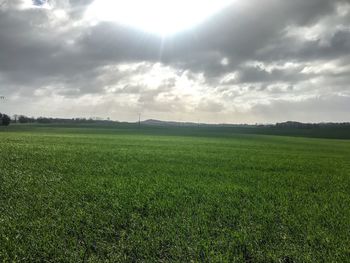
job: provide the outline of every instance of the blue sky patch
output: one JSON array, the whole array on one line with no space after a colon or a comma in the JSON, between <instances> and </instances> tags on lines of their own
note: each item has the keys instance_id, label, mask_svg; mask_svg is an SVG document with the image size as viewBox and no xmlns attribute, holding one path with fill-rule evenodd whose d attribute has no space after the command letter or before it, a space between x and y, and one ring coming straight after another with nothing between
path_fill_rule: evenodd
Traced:
<instances>
[{"instance_id":1,"label":"blue sky patch","mask_svg":"<svg viewBox=\"0 0 350 263\"><path fill-rule=\"evenodd\" d=\"M33 5L37 6L41 6L46 4L47 0L33 0Z\"/></svg>"}]
</instances>

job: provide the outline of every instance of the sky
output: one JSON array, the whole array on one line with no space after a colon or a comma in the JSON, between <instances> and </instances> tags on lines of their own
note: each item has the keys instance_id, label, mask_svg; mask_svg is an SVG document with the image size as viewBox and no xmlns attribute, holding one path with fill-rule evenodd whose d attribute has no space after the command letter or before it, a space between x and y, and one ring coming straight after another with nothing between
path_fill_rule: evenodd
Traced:
<instances>
[{"instance_id":1,"label":"sky","mask_svg":"<svg viewBox=\"0 0 350 263\"><path fill-rule=\"evenodd\" d=\"M217 123L271 123L289 120L307 122L341 122L350 121L350 0L201 0L129 0L50 0L0 0L0 96L5 96L5 100L0 100L0 112L30 116L63 117L99 117L122 121L137 121L140 112L143 119L152 119Z\"/></svg>"}]
</instances>

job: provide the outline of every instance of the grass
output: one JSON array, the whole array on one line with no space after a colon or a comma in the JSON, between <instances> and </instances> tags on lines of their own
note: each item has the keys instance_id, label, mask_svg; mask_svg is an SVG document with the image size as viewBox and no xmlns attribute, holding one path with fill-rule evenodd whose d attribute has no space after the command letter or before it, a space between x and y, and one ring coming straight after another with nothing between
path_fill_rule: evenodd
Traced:
<instances>
[{"instance_id":1,"label":"grass","mask_svg":"<svg viewBox=\"0 0 350 263\"><path fill-rule=\"evenodd\" d=\"M350 141L342 140L315 139L212 132L198 130L136 129L132 127L125 129L110 128L106 129L50 126L15 126L0 130L0 261L9 262L214 262L350 262Z\"/></svg>"}]
</instances>

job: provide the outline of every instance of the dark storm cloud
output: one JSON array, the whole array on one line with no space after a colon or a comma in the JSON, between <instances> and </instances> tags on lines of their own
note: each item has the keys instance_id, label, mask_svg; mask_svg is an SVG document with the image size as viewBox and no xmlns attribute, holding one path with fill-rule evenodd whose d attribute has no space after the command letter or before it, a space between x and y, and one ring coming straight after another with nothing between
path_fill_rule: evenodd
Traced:
<instances>
[{"instance_id":1,"label":"dark storm cloud","mask_svg":"<svg viewBox=\"0 0 350 263\"><path fill-rule=\"evenodd\" d=\"M191 59L196 60L204 56L209 57L206 64L213 62L211 59L217 59L221 57L229 57L236 64L244 60L258 58L257 53L270 43L274 38L281 38L281 34L284 28L289 25L295 25L304 26L314 23L324 15L334 12L337 1L320 0L300 1L287 1L267 0L263 2L263 8L261 1L246 1L239 7L234 5L198 28L194 32L190 31L186 34L179 36L172 41L170 40L167 47L168 56L174 55L174 60L178 59L181 63L185 59ZM201 60L197 66L203 65Z\"/></svg>"},{"instance_id":2,"label":"dark storm cloud","mask_svg":"<svg viewBox=\"0 0 350 263\"><path fill-rule=\"evenodd\" d=\"M50 8L42 8L46 1L33 0L34 8L28 6L28 1L13 0L0 3L0 93L9 96L59 96L65 98L78 98L85 95L102 96L111 93L134 102L133 109L139 107L147 108L155 114L159 111L189 111L189 106L195 111L228 113L241 105L254 116L259 110L266 116L270 114L259 102L264 97L264 102L273 100L273 110L277 111L286 97L295 98L291 105L305 105L303 97L311 98L321 96L333 98L326 102L312 99L308 100L316 109L337 101L334 96L349 95L350 71L350 15L349 0L296 0L292 1L272 0L261 0L239 1L212 17L197 27L163 39L159 36L110 22L90 23L83 19L85 11L93 1L73 0L49 0ZM172 71L172 76L164 76L163 83L153 84L152 80L140 81L141 77L147 79L151 71L157 72L152 65L159 62L165 70ZM197 82L198 93L176 95L177 89L193 89ZM349 111L345 106L335 111ZM128 69L123 71L119 65L125 65ZM194 100L194 94L203 96ZM177 79L187 79L185 84Z\"/></svg>"},{"instance_id":3,"label":"dark storm cloud","mask_svg":"<svg viewBox=\"0 0 350 263\"><path fill-rule=\"evenodd\" d=\"M118 26L114 23L109 22L105 22L88 28L78 40L77 44L82 50L82 54L85 56L98 61L103 61L106 63L120 62L149 61L156 61L160 59L160 52L162 44L161 38L124 26Z\"/></svg>"}]
</instances>

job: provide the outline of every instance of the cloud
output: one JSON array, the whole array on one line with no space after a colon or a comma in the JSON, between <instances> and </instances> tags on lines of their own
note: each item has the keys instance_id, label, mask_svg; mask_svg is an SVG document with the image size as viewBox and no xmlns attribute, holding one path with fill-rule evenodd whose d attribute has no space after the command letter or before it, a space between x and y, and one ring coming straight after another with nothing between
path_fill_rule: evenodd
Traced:
<instances>
[{"instance_id":1,"label":"cloud","mask_svg":"<svg viewBox=\"0 0 350 263\"><path fill-rule=\"evenodd\" d=\"M276 122L283 121L287 118L290 120L300 120L312 122L320 122L321 120L324 122L341 122L346 119L350 109L350 96L345 96L334 95L330 96L317 96L294 101L286 100L280 100L272 101L268 104L255 106L252 110L255 114L260 116L263 120L267 122L271 120ZM307 113L307 120L305 117L305 113ZM269 115L269 119L265 118Z\"/></svg>"},{"instance_id":2,"label":"cloud","mask_svg":"<svg viewBox=\"0 0 350 263\"><path fill-rule=\"evenodd\" d=\"M348 107L337 107L348 101L350 77L350 2L345 0L297 0L293 1L265 0L263 6L259 0L239 1L195 27L165 38L117 23L86 21L84 14L92 1L72 0L33 1L16 0L3 2L0 8L0 94L9 98L2 108L10 113L27 113L33 115L76 116L97 115L132 121L136 112L141 111L153 118L188 120L199 119L210 122L255 122L290 119L321 121L325 119L350 121Z\"/></svg>"}]
</instances>

